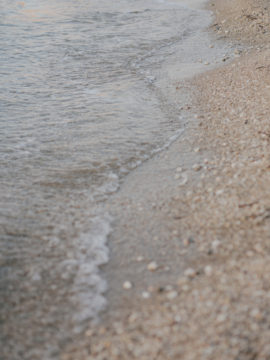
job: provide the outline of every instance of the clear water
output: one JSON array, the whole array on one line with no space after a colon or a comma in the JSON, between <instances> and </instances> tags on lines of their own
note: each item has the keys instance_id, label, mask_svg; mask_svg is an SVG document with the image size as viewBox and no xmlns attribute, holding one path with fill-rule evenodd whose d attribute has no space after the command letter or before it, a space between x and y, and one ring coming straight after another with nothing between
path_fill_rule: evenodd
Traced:
<instances>
[{"instance_id":1,"label":"clear water","mask_svg":"<svg viewBox=\"0 0 270 360\"><path fill-rule=\"evenodd\" d=\"M125 175L167 143L169 139L179 133L182 125L179 119L179 105L170 99L164 86L164 69L173 59L186 64L199 59L203 50L207 58L209 41L201 31L210 21L209 13L187 7L182 1L133 0L28 0L22 1L0 0L0 165L1 169L0 226L1 245L0 270L0 311L2 322L1 341L5 359L45 359L56 358L60 348L83 329L85 323L96 318L107 303L103 295L106 286L97 268L108 260L106 238L110 231L110 216L103 213L103 205L109 195L117 190Z\"/></svg>"}]
</instances>

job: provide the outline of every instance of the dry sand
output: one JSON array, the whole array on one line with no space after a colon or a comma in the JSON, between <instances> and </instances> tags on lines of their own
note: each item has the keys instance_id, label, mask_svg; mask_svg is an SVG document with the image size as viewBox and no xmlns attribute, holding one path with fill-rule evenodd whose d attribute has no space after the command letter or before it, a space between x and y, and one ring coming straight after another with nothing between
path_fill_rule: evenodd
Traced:
<instances>
[{"instance_id":1,"label":"dry sand","mask_svg":"<svg viewBox=\"0 0 270 360\"><path fill-rule=\"evenodd\" d=\"M226 37L227 39L237 41L251 45L266 45L270 30L270 13L269 9L270 5L268 0L217 0L209 2L208 7L215 13L215 21L211 27L222 36Z\"/></svg>"},{"instance_id":2,"label":"dry sand","mask_svg":"<svg viewBox=\"0 0 270 360\"><path fill-rule=\"evenodd\" d=\"M191 81L195 89L192 108L193 112L198 114L182 139L174 144L167 150L137 170L128 181L129 193L124 189L114 199L116 206L115 214L118 224L115 231L111 262L106 268L112 289L108 294L110 306L100 325L91 328L73 345L68 348L61 360L135 359L146 360L164 359L263 360L270 359L270 175L270 82L269 13L267 1L256 0L217 0L209 4L216 14L214 29L219 35L250 45L250 50L228 64L199 76ZM176 85L183 90L186 83ZM144 184L138 182L143 176Z\"/></svg>"}]
</instances>

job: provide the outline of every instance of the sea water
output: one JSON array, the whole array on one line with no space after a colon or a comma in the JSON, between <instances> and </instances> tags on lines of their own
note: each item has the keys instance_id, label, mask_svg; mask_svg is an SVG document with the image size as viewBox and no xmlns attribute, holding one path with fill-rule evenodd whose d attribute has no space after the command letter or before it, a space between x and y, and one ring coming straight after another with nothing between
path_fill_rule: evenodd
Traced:
<instances>
[{"instance_id":1,"label":"sea water","mask_svg":"<svg viewBox=\"0 0 270 360\"><path fill-rule=\"evenodd\" d=\"M99 267L108 261L109 256L106 241L112 228L110 214L103 211L106 200L118 189L128 173L173 141L184 130L181 115L181 105L171 98L169 88L176 77L189 75L202 67L200 57L205 61L213 61L226 50L222 47L213 51L209 50L210 40L205 31L211 20L210 13L196 6L204 1L158 0L27 0L23 1L0 0L0 142L1 190L0 205L1 212L0 225L0 282L1 346L6 360L56 359L62 347L79 333L89 321L97 321L99 313L106 307L105 291L107 287Z\"/></svg>"}]
</instances>

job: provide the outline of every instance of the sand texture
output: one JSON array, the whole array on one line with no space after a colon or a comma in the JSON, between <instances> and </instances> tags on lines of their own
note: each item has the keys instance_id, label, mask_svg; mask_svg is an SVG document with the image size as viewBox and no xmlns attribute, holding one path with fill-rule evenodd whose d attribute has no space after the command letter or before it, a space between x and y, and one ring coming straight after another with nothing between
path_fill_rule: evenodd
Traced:
<instances>
[{"instance_id":1,"label":"sand texture","mask_svg":"<svg viewBox=\"0 0 270 360\"><path fill-rule=\"evenodd\" d=\"M266 45L270 30L270 5L268 0L216 0L209 2L208 7L215 13L215 20L212 27L219 35L231 40L231 39L251 45Z\"/></svg>"},{"instance_id":2,"label":"sand texture","mask_svg":"<svg viewBox=\"0 0 270 360\"><path fill-rule=\"evenodd\" d=\"M115 215L122 227L127 227L123 236L116 228L115 241L119 240L119 248L112 248L112 260L107 268L109 283L113 284L114 291L108 293L110 306L100 325L91 328L62 356L62 360L103 360L107 359L174 360L210 359L215 360L270 360L270 354L270 172L270 50L268 45L269 35L269 5L268 1L218 0L209 4L216 15L214 29L218 34L234 41L248 44L250 50L219 68L195 77L188 85L184 82L177 85L180 90L189 85L195 90L191 104L194 120L182 138L161 154L140 168L129 181L128 186L136 192L136 197L118 194L113 201L119 204ZM145 179L142 186L141 178Z\"/></svg>"}]
</instances>

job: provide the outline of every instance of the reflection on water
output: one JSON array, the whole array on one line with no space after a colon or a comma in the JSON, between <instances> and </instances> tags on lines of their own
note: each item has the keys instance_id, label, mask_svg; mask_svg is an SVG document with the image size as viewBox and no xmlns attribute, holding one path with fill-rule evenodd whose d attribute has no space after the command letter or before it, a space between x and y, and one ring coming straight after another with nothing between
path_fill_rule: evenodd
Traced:
<instances>
[{"instance_id":1,"label":"reflection on water","mask_svg":"<svg viewBox=\"0 0 270 360\"><path fill-rule=\"evenodd\" d=\"M22 1L2 0L0 4L0 69L1 77L0 98L1 118L0 122L1 210L0 226L1 238L0 278L2 303L0 309L3 326L2 336L5 359L54 359L61 347L83 328L84 322L97 317L97 313L106 306L103 294L107 287L98 274L98 266L107 261L108 255L105 242L110 229L110 217L103 214L102 204L111 193L116 191L123 176L161 147L179 126L178 122L179 114L156 94L154 72L173 54L176 46L198 28L198 13L180 5L179 1L129 0L110 1L106 0L30 0Z\"/></svg>"}]
</instances>

